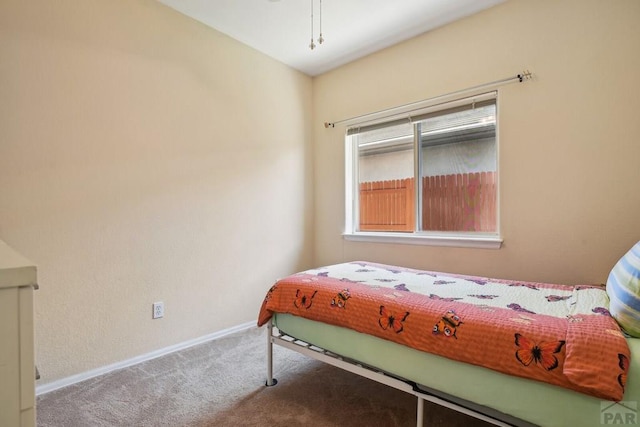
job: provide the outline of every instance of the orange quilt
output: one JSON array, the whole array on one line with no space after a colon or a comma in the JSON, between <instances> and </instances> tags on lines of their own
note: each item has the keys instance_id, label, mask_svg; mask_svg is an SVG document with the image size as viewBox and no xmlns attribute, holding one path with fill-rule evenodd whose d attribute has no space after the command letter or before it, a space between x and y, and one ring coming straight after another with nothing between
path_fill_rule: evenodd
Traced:
<instances>
[{"instance_id":1,"label":"orange quilt","mask_svg":"<svg viewBox=\"0 0 640 427\"><path fill-rule=\"evenodd\" d=\"M287 313L369 334L417 349L513 375L546 382L608 400L622 401L630 355L626 341L619 327L608 311L608 298L602 286L571 286L493 279L416 270L364 262L353 262L324 267L299 273L280 280L268 291L258 317L258 326L268 322L273 313Z\"/></svg>"}]
</instances>

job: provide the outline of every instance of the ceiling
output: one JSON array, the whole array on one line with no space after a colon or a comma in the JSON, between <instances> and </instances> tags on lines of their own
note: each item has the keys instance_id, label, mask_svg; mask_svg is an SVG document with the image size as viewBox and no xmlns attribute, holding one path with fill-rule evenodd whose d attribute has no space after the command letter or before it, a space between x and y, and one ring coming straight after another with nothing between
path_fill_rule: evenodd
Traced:
<instances>
[{"instance_id":1,"label":"ceiling","mask_svg":"<svg viewBox=\"0 0 640 427\"><path fill-rule=\"evenodd\" d=\"M325 40L323 44L318 44L320 20L320 0L157 0L162 3L276 59L311 76L316 76L346 63L425 32L501 3L507 0L322 0L322 35ZM312 51L309 47L311 36L311 6L312 2L314 11L313 36L316 47Z\"/></svg>"}]
</instances>

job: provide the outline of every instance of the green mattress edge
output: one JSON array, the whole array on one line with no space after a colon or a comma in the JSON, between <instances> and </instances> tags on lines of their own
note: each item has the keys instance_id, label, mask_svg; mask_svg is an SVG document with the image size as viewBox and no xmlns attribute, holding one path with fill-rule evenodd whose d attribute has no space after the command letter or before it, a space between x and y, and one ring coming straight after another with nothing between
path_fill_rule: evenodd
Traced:
<instances>
[{"instance_id":1,"label":"green mattress edge","mask_svg":"<svg viewBox=\"0 0 640 427\"><path fill-rule=\"evenodd\" d=\"M601 426L603 412L620 413L628 410L620 407L608 407L613 403L556 386L512 376L478 366L455 361L435 355L418 351L399 344L344 328L317 322L288 314L277 313L272 323L281 331L300 340L316 345L344 357L350 358L420 384L541 426L557 427L577 426L584 427ZM630 376L640 371L640 339L629 338L628 341L632 356L624 402L630 402L635 406L640 399L640 380ZM276 376L278 367L276 362L274 369ZM422 371L415 368L423 365ZM428 413L424 416L428 421Z\"/></svg>"}]
</instances>

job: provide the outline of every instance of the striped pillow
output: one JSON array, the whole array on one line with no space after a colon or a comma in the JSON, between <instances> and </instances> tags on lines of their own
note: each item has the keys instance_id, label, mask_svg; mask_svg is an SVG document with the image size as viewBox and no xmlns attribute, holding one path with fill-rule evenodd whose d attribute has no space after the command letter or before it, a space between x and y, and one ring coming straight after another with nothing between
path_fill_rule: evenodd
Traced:
<instances>
[{"instance_id":1,"label":"striped pillow","mask_svg":"<svg viewBox=\"0 0 640 427\"><path fill-rule=\"evenodd\" d=\"M610 312L625 332L636 337L640 337L640 242L638 242L618 261L611 271L607 281L606 287L607 293L610 299Z\"/></svg>"}]
</instances>

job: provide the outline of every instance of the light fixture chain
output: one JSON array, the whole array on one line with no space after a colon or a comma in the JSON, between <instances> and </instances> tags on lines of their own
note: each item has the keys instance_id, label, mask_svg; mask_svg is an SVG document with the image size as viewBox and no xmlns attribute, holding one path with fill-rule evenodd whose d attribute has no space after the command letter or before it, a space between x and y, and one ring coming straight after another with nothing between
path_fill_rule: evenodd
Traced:
<instances>
[{"instance_id":1,"label":"light fixture chain","mask_svg":"<svg viewBox=\"0 0 640 427\"><path fill-rule=\"evenodd\" d=\"M322 32L322 0L320 0L319 3L320 3L319 16L319 34L318 43L321 44L325 41L324 40Z\"/></svg>"},{"instance_id":2,"label":"light fixture chain","mask_svg":"<svg viewBox=\"0 0 640 427\"><path fill-rule=\"evenodd\" d=\"M311 34L309 47L312 51L316 46L314 39L314 34L313 30L314 24L314 1L310 0L311 6ZM319 0L319 36L317 40L318 44L322 44L325 40L323 36L322 29L322 0Z\"/></svg>"},{"instance_id":3,"label":"light fixture chain","mask_svg":"<svg viewBox=\"0 0 640 427\"><path fill-rule=\"evenodd\" d=\"M316 45L315 45L313 37L313 31L314 11L314 7L313 0L311 0L311 32L310 43L309 47L312 51L314 49Z\"/></svg>"}]
</instances>

